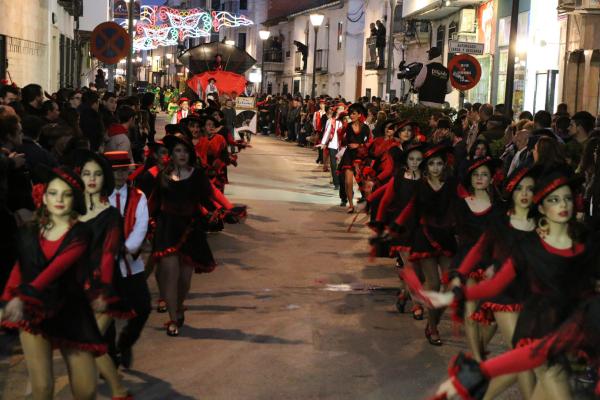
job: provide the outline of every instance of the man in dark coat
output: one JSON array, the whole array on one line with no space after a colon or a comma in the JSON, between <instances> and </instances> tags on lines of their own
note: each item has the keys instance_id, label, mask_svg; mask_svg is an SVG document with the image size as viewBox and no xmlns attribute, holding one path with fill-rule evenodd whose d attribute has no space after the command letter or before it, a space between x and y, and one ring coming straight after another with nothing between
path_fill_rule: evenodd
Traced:
<instances>
[{"instance_id":1,"label":"man in dark coat","mask_svg":"<svg viewBox=\"0 0 600 400\"><path fill-rule=\"evenodd\" d=\"M385 68L385 59L386 37L386 29L384 24L378 19L376 22L377 29L376 36L376 44L378 56L378 68L382 69Z\"/></svg>"},{"instance_id":2,"label":"man in dark coat","mask_svg":"<svg viewBox=\"0 0 600 400\"><path fill-rule=\"evenodd\" d=\"M105 128L101 114L99 113L100 101L98 94L94 92L89 91L82 94L82 103L79 108L80 116L80 127L82 132L90 140L90 149L95 152L97 152L104 141Z\"/></svg>"},{"instance_id":3,"label":"man in dark coat","mask_svg":"<svg viewBox=\"0 0 600 400\"><path fill-rule=\"evenodd\" d=\"M45 125L45 121L37 117L29 115L26 115L21 121L23 135L21 145L16 148L16 152L24 154L26 167L29 171L33 171L35 166L42 164L51 167L55 167L59 165L55 157L47 150L42 147L38 142L39 137L43 126ZM35 175L32 175L32 183L40 183L40 182Z\"/></svg>"}]
</instances>

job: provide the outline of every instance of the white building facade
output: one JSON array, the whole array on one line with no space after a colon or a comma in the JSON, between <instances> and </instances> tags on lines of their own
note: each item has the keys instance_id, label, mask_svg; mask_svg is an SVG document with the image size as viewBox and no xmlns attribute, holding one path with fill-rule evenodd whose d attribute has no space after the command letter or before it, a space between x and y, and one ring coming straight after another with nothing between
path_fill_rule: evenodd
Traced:
<instances>
[{"instance_id":1,"label":"white building facade","mask_svg":"<svg viewBox=\"0 0 600 400\"><path fill-rule=\"evenodd\" d=\"M78 0L68 1L50 0L28 1L12 1L4 0L2 4L3 20L0 29L0 77L22 86L32 83L40 84L46 91L51 92L58 90L62 86L75 86L77 81L76 55L74 38L75 24L74 15L78 12Z\"/></svg>"},{"instance_id":2,"label":"white building facade","mask_svg":"<svg viewBox=\"0 0 600 400\"><path fill-rule=\"evenodd\" d=\"M335 1L323 6L304 10L282 18L265 21L259 29L269 30L271 34L264 48L266 57L264 70L265 82L264 86L265 92L273 94L283 93L310 95L313 79L316 79L316 95L342 96L351 102L362 94L364 13L360 10L364 9L365 2L357 0ZM310 21L310 13L319 13L324 15L323 24L318 28L316 58L314 49L315 30ZM306 50L306 66L302 54L303 45ZM313 76L313 65L317 73ZM262 61L260 53L257 59Z\"/></svg>"}]
</instances>

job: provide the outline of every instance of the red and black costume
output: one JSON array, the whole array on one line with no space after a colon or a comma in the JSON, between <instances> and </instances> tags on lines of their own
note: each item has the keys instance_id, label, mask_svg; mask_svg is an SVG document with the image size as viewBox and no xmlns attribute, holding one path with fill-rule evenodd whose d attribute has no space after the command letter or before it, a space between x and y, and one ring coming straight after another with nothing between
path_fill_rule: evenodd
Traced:
<instances>
[{"instance_id":1,"label":"red and black costume","mask_svg":"<svg viewBox=\"0 0 600 400\"><path fill-rule=\"evenodd\" d=\"M424 149L424 145L419 144L411 146L407 146L406 150L401 152L399 147L395 147L390 150L389 155L393 159L396 166L394 175L388 183L378 189L370 196L369 201L373 206L372 220L370 225L378 234L382 233L385 226L390 226L407 206L412 200L420 180L406 177L406 161L410 152L417 151L422 152ZM394 236L390 243L389 256L393 257L402 252L409 253L412 245L414 232L417 225L416 213L411 213L405 216L402 227L400 232L395 232Z\"/></svg>"},{"instance_id":2,"label":"red and black costume","mask_svg":"<svg viewBox=\"0 0 600 400\"><path fill-rule=\"evenodd\" d=\"M3 327L23 329L33 334L41 335L51 342L54 348L67 347L91 352L98 356L106 352L106 346L99 331L91 308L78 281L77 276L85 259L90 232L82 223L77 223L60 239L51 241L42 237L38 227L28 226L20 229L18 239L19 258L12 271L2 297L3 302L8 302L14 297L19 297L24 303L23 319L14 323L6 320L1 323Z\"/></svg>"},{"instance_id":3,"label":"red and black costume","mask_svg":"<svg viewBox=\"0 0 600 400\"><path fill-rule=\"evenodd\" d=\"M101 295L108 303L105 313L115 318L131 318L136 315L126 300L127 294L118 292L115 284L117 263L116 262L123 242L122 231L122 218L118 210L111 206L106 209L92 219L84 222L92 234L90 240L88 266L83 283L89 299L93 300Z\"/></svg>"},{"instance_id":4,"label":"red and black costume","mask_svg":"<svg viewBox=\"0 0 600 400\"><path fill-rule=\"evenodd\" d=\"M354 170L356 163L361 161L366 155L365 147L370 137L370 132L369 128L365 123L361 124L358 132L354 132L353 124L349 123L345 127L341 141L342 146L345 146L345 151L341 158L338 168L340 170L344 170L349 169ZM356 144L361 145L357 148L351 149L353 148L347 147L351 144Z\"/></svg>"},{"instance_id":5,"label":"red and black costume","mask_svg":"<svg viewBox=\"0 0 600 400\"><path fill-rule=\"evenodd\" d=\"M228 182L227 175L227 166L230 162L230 158L227 143L223 136L216 134L201 137L195 147L196 154L215 187L223 193L225 186Z\"/></svg>"},{"instance_id":6,"label":"red and black costume","mask_svg":"<svg viewBox=\"0 0 600 400\"><path fill-rule=\"evenodd\" d=\"M480 212L474 212L469 206L466 199L471 195L466 188L470 186L471 177L474 171L483 166L487 166L492 177L497 164L496 160L488 157L471 161L467 167L464 176L463 183L457 186L457 194L458 198L455 204L454 212L456 223L457 251L450 268L454 269L458 267L467 254L483 234L500 216L500 211L494 202L493 193L492 182L490 182L490 205L487 209ZM481 258L478 267L470 270L467 277L479 281L484 279L485 270L491 263L491 255L489 252L480 254Z\"/></svg>"},{"instance_id":7,"label":"red and black costume","mask_svg":"<svg viewBox=\"0 0 600 400\"><path fill-rule=\"evenodd\" d=\"M202 169L195 168L189 178L178 181L171 180L165 172L161 173L158 180L157 197L159 211L156 220L156 228L153 240L153 256L157 259L177 254L184 263L194 267L196 273L212 272L216 266L212 253L208 243L206 233L202 225L208 208L214 207L211 201L213 189L209 179Z\"/></svg>"},{"instance_id":8,"label":"red and black costume","mask_svg":"<svg viewBox=\"0 0 600 400\"><path fill-rule=\"evenodd\" d=\"M454 205L456 201L457 182L449 176L438 190L434 190L426 178L421 179L416 186L413 196L395 220L390 226L390 230L397 232L402 232L403 227L410 218L416 218L417 226L414 232L409 258L412 261L429 258L443 257L453 257L456 252ZM444 144L439 144L431 147L423 153L422 169L426 168L427 160L436 156L445 157L450 148Z\"/></svg>"}]
</instances>

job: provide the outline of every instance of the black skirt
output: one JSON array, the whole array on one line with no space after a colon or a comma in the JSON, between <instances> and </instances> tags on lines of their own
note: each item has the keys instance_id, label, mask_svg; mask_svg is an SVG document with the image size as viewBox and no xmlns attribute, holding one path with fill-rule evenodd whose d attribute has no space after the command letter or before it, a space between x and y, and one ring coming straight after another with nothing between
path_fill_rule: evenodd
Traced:
<instances>
[{"instance_id":1,"label":"black skirt","mask_svg":"<svg viewBox=\"0 0 600 400\"><path fill-rule=\"evenodd\" d=\"M158 259L171 255L178 255L181 262L193 267L196 273L206 273L211 272L215 269L216 265L213 255L207 240L207 236L200 221L193 217L162 213L157 219L156 231L154 235L153 258Z\"/></svg>"},{"instance_id":2,"label":"black skirt","mask_svg":"<svg viewBox=\"0 0 600 400\"><path fill-rule=\"evenodd\" d=\"M415 231L412 245L410 253L410 261L443 256L446 257L452 257L456 252L456 242L453 228L448 228L434 227L426 225L419 225Z\"/></svg>"}]
</instances>

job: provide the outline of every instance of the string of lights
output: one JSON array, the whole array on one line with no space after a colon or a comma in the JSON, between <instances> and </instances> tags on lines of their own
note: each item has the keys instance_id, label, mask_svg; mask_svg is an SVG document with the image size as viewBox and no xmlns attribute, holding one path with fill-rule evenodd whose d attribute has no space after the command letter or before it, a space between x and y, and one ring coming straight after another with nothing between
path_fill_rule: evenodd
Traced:
<instances>
[{"instance_id":1,"label":"string of lights","mask_svg":"<svg viewBox=\"0 0 600 400\"><path fill-rule=\"evenodd\" d=\"M225 11L213 11L209 12L198 8L183 10L175 9L164 6L142 6L140 12L140 20L137 24L134 34L134 51L149 50L164 46L172 46L188 38L210 37L212 31L218 32L222 28L232 28L253 25L254 23L243 15L237 16Z\"/></svg>"}]
</instances>

